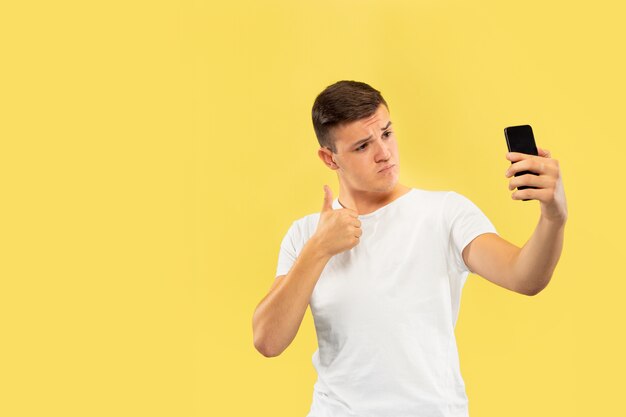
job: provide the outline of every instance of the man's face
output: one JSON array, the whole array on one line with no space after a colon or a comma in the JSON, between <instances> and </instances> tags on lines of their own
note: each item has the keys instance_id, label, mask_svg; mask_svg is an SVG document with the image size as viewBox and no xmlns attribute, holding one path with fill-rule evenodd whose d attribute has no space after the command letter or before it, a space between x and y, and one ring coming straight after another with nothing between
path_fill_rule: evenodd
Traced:
<instances>
[{"instance_id":1,"label":"man's face","mask_svg":"<svg viewBox=\"0 0 626 417\"><path fill-rule=\"evenodd\" d=\"M328 162L332 162L331 157L335 162L334 168L338 169L340 179L350 189L362 191L379 191L386 192L393 189L399 179L399 162L396 138L391 123L389 113L385 105L381 104L373 115L335 128L331 132L335 140L337 153L333 154L325 148L324 152L327 156L323 158ZM393 165L393 167L380 171L384 168Z\"/></svg>"}]
</instances>

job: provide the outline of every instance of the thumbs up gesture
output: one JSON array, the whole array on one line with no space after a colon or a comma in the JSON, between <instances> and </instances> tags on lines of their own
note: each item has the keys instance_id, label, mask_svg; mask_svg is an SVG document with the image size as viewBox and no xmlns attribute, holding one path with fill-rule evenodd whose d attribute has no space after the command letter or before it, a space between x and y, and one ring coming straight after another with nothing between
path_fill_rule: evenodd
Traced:
<instances>
[{"instance_id":1,"label":"thumbs up gesture","mask_svg":"<svg viewBox=\"0 0 626 417\"><path fill-rule=\"evenodd\" d=\"M321 250L332 256L350 249L358 244L362 234L361 223L358 217L358 212L352 208L332 209L332 203L333 197L331 188L324 184L325 196L317 228L314 235L319 241Z\"/></svg>"}]
</instances>

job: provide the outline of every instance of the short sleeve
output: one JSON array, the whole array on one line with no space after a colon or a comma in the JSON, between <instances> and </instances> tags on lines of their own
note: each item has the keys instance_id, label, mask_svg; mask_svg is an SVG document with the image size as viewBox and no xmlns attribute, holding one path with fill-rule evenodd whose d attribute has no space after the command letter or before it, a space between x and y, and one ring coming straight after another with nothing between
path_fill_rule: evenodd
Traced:
<instances>
[{"instance_id":1,"label":"short sleeve","mask_svg":"<svg viewBox=\"0 0 626 417\"><path fill-rule=\"evenodd\" d=\"M464 272L467 271L471 272L463 260L462 253L463 249L473 240L478 236L485 233L497 233L495 227L483 212L470 200L466 197L454 191L450 191L445 196L442 210L442 214L444 225L444 229L448 237L452 261L459 270Z\"/></svg>"},{"instance_id":2,"label":"short sleeve","mask_svg":"<svg viewBox=\"0 0 626 417\"><path fill-rule=\"evenodd\" d=\"M296 235L298 231L296 222L294 221L284 236L280 245L277 268L276 273L276 277L287 274L295 262L297 255L296 245L297 237Z\"/></svg>"}]
</instances>

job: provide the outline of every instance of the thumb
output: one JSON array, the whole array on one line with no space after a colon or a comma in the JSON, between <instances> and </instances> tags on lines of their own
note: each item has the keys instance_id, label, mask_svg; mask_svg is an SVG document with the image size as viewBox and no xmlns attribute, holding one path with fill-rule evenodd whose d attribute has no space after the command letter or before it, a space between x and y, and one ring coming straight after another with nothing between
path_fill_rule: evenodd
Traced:
<instances>
[{"instance_id":1,"label":"thumb","mask_svg":"<svg viewBox=\"0 0 626 417\"><path fill-rule=\"evenodd\" d=\"M322 212L332 210L332 202L333 198L332 191L327 185L324 185L324 192L325 190L324 200L322 208Z\"/></svg>"}]
</instances>

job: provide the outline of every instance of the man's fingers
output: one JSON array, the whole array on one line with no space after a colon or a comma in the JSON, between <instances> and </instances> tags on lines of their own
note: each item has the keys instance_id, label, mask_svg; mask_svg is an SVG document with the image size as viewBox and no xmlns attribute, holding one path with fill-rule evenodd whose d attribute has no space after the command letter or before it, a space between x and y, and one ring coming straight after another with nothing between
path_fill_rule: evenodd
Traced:
<instances>
[{"instance_id":1,"label":"man's fingers","mask_svg":"<svg viewBox=\"0 0 626 417\"><path fill-rule=\"evenodd\" d=\"M344 210L351 216L358 219L358 212L355 210L349 208L345 208L342 210Z\"/></svg>"},{"instance_id":2,"label":"man's fingers","mask_svg":"<svg viewBox=\"0 0 626 417\"><path fill-rule=\"evenodd\" d=\"M538 148L539 156L549 158L551 157L551 153L550 151L546 149Z\"/></svg>"}]
</instances>

